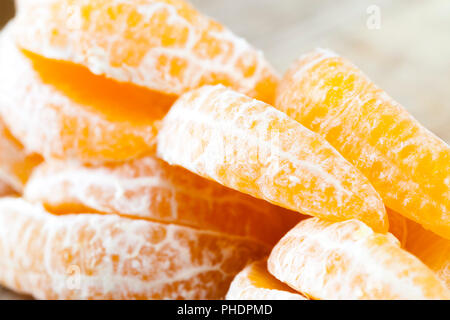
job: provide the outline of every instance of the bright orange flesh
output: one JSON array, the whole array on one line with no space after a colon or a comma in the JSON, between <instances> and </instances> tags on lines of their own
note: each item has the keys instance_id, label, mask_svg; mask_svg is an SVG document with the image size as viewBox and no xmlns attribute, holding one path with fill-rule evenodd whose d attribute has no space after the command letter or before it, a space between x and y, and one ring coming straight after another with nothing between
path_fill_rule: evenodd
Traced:
<instances>
[{"instance_id":1,"label":"bright orange flesh","mask_svg":"<svg viewBox=\"0 0 450 320\"><path fill-rule=\"evenodd\" d=\"M406 110L373 84L359 69L344 59L330 52L323 50L318 50L300 58L285 76L278 91L276 106L307 127L323 136L348 160L365 174L379 193L387 206L442 236L450 240L450 147L416 121Z\"/></svg>"},{"instance_id":2,"label":"bright orange flesh","mask_svg":"<svg viewBox=\"0 0 450 320\"><path fill-rule=\"evenodd\" d=\"M289 287L272 276L267 270L267 262L265 259L260 261L254 262L245 267L234 279L231 284L226 297L227 300L305 300L306 298L300 294L295 292Z\"/></svg>"},{"instance_id":3,"label":"bright orange flesh","mask_svg":"<svg viewBox=\"0 0 450 320\"><path fill-rule=\"evenodd\" d=\"M400 242L400 243L403 248L406 244L408 236L407 218L406 218L398 213L388 208L386 208L387 213L389 221L389 232L395 236Z\"/></svg>"},{"instance_id":4,"label":"bright orange flesh","mask_svg":"<svg viewBox=\"0 0 450 320\"><path fill-rule=\"evenodd\" d=\"M446 285L450 291L450 240L441 237L425 229L418 224L410 220L407 220L408 234L406 245L406 250L407 250L416 256L438 275L438 276Z\"/></svg>"},{"instance_id":5,"label":"bright orange flesh","mask_svg":"<svg viewBox=\"0 0 450 320\"><path fill-rule=\"evenodd\" d=\"M132 2L123 0L63 0L50 2L25 2L20 5L15 30L16 37L22 47L44 56L82 64L97 74L102 74L123 82L131 82L158 91L177 95L205 84L224 84L242 92L268 102L272 103L278 78L261 53L253 48L244 40L236 36L218 23L200 14L186 1L178 0L137 0Z\"/></svg>"},{"instance_id":6,"label":"bright orange flesh","mask_svg":"<svg viewBox=\"0 0 450 320\"><path fill-rule=\"evenodd\" d=\"M2 34L0 41L0 67L2 71L0 75L0 112L14 135L20 139L27 149L43 154L47 158L69 158L74 157L84 161L124 160L143 154L154 152L157 127L156 121L161 118L168 109L175 98L130 85L121 84L89 73L86 69L69 63L48 60L30 53L21 52L13 45L9 27Z\"/></svg>"},{"instance_id":7,"label":"bright orange flesh","mask_svg":"<svg viewBox=\"0 0 450 320\"><path fill-rule=\"evenodd\" d=\"M45 212L40 205L34 206L20 199L2 198L0 204L0 283L19 292L27 293L41 299L216 299L223 298L234 275L242 269L249 261L262 258L267 248L246 239L169 224L164 224L109 215L84 214L55 216Z\"/></svg>"},{"instance_id":8,"label":"bright orange flesh","mask_svg":"<svg viewBox=\"0 0 450 320\"><path fill-rule=\"evenodd\" d=\"M43 160L39 155L28 153L21 144L20 142L13 137L0 118L0 179L13 188L17 192L22 192L24 185L28 179L29 176L35 167L37 165Z\"/></svg>"},{"instance_id":9,"label":"bright orange flesh","mask_svg":"<svg viewBox=\"0 0 450 320\"><path fill-rule=\"evenodd\" d=\"M335 221L356 218L361 219L378 231L387 232L388 223L383 203L367 179L321 137L305 128L281 112L266 104L220 86L206 86L185 94L177 100L163 121L158 137L158 153L161 158L172 164L180 165L193 172L229 187L286 208L310 215L321 217Z\"/></svg>"},{"instance_id":10,"label":"bright orange flesh","mask_svg":"<svg viewBox=\"0 0 450 320\"><path fill-rule=\"evenodd\" d=\"M156 158L146 157L125 163L85 166L72 162L49 161L36 169L25 190L24 197L30 201L43 203L46 208L53 213L63 214L67 213L88 212L113 213L183 225L251 238L255 240L273 245L292 227L300 220L299 215L284 209L224 187L219 184L202 178L182 168L171 166Z\"/></svg>"},{"instance_id":11,"label":"bright orange flesh","mask_svg":"<svg viewBox=\"0 0 450 320\"><path fill-rule=\"evenodd\" d=\"M415 257L401 248L397 239L390 234L378 234L359 220L352 220L335 223L313 218L302 221L284 236L271 252L268 261L268 269L271 274L294 289L310 297L320 299L450 299L450 292L430 269Z\"/></svg>"}]
</instances>

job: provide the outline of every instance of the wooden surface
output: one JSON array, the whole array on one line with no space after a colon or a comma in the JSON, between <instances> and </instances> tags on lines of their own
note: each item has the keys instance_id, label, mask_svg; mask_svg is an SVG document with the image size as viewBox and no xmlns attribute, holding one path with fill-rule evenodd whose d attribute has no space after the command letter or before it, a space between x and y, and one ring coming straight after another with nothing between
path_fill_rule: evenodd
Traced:
<instances>
[{"instance_id":1,"label":"wooden surface","mask_svg":"<svg viewBox=\"0 0 450 320\"><path fill-rule=\"evenodd\" d=\"M281 74L298 56L316 47L329 48L350 59L363 70L376 83L410 111L421 122L445 141L450 142L450 1L444 0L372 0L368 1L332 0L307 1L293 0L191 0L193 4L203 12L215 18L228 26L236 33L244 37L251 43L264 51L266 56ZM380 8L381 18L380 29L369 29L366 22L370 15L365 11L372 5L376 5ZM0 0L0 16L9 12L5 9L7 0ZM0 289L0 299L18 297Z\"/></svg>"}]
</instances>

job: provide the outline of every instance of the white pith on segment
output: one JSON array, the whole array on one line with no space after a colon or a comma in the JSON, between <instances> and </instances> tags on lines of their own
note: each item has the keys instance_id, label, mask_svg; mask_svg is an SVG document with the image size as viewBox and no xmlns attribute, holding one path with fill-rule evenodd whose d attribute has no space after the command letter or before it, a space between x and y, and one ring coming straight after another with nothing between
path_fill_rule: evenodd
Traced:
<instances>
[{"instance_id":1,"label":"white pith on segment","mask_svg":"<svg viewBox=\"0 0 450 320\"><path fill-rule=\"evenodd\" d=\"M196 228L209 230L247 237L272 245L296 222L285 221L294 214L261 200L240 193L198 176L182 168L171 166L153 157L149 156L124 163L111 165L84 166L75 161L49 161L36 168L24 191L24 198L33 202L41 202L51 210L62 207L64 213L72 207L82 206L82 210L90 210L103 213L112 213L185 225Z\"/></svg>"},{"instance_id":2,"label":"white pith on segment","mask_svg":"<svg viewBox=\"0 0 450 320\"><path fill-rule=\"evenodd\" d=\"M17 291L27 293L41 299L128 299L132 298L197 299L218 299L223 298L234 275L242 269L246 263L263 257L267 252L267 248L241 237L227 235L170 224L164 224L143 220L129 219L113 215L81 214L56 216L48 213L39 205L33 205L21 199L13 198L2 198L0 205L0 283Z\"/></svg>"},{"instance_id":3,"label":"white pith on segment","mask_svg":"<svg viewBox=\"0 0 450 320\"><path fill-rule=\"evenodd\" d=\"M211 19L196 12L186 1L174 0L136 0L131 3L125 0L104 1L70 0L43 3L24 3L19 10L16 32L20 45L29 50L49 58L66 60L85 65L95 74L102 74L123 82L129 82L166 93L180 94L206 83L211 83L212 78L222 79L236 90L252 96L258 96L257 87L261 81L276 82L277 76L260 51L254 49L243 39L237 36ZM136 48L145 54L137 58L114 61L112 55L119 49L125 51ZM150 34L158 22L156 18L164 19L164 34ZM171 62L185 65L181 75L172 75L170 68ZM183 39L173 44L163 43L168 39L180 37L182 34ZM143 23L134 26L126 19L139 19ZM120 15L113 18L107 13L122 10ZM165 67L161 66L161 59L169 61ZM211 56L208 51L217 50L216 46L220 49ZM205 43L203 37L207 37L213 43ZM115 30L104 31L113 24ZM91 10L88 17L83 14L87 10ZM139 41L142 34L147 34Z\"/></svg>"},{"instance_id":4,"label":"white pith on segment","mask_svg":"<svg viewBox=\"0 0 450 320\"><path fill-rule=\"evenodd\" d=\"M310 218L301 222L284 236L274 248L268 259L268 269L271 274L294 289L308 296L318 299L450 299L450 293L446 287L428 267L411 254L400 248L399 241L389 233L385 234L376 233L370 228L359 220L351 220L335 223L314 218Z\"/></svg>"},{"instance_id":5,"label":"white pith on segment","mask_svg":"<svg viewBox=\"0 0 450 320\"><path fill-rule=\"evenodd\" d=\"M384 205L380 198L367 179L322 138L288 117L283 113L264 103L217 85L203 87L185 94L175 103L163 121L158 137L158 155L167 162L182 166L193 172L232 188L298 212L334 220L343 220L351 218L360 218L376 229L385 232L388 226Z\"/></svg>"}]
</instances>

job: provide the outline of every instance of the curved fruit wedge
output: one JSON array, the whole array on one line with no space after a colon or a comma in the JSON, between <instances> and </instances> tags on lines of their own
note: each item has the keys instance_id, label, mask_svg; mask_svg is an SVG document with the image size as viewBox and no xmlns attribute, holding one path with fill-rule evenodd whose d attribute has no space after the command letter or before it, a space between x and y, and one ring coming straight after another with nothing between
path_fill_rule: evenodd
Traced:
<instances>
[{"instance_id":1,"label":"curved fruit wedge","mask_svg":"<svg viewBox=\"0 0 450 320\"><path fill-rule=\"evenodd\" d=\"M352 220L336 223L328 222L314 217L301 222L284 236L271 252L268 261L268 269L276 278L309 297L321 299L450 299L450 292L430 269L415 257L406 251L400 248L398 240L389 233L385 234L376 233L362 222L357 220Z\"/></svg>"},{"instance_id":2,"label":"curved fruit wedge","mask_svg":"<svg viewBox=\"0 0 450 320\"><path fill-rule=\"evenodd\" d=\"M223 298L234 275L252 260L262 258L267 252L265 247L245 239L171 224L165 224L136 219L129 219L113 215L82 214L55 216L48 213L39 205L32 205L20 199L2 198L0 204L0 283L17 291L30 294L39 299L216 299Z\"/></svg>"},{"instance_id":3,"label":"curved fruit wedge","mask_svg":"<svg viewBox=\"0 0 450 320\"><path fill-rule=\"evenodd\" d=\"M172 164L180 165L193 172L237 190L280 206L306 214L336 221L357 218L364 221L375 229L382 232L387 231L388 224L384 206L380 198L367 179L320 136L310 131L278 110L264 103L218 85L203 87L185 94L177 100L163 121L158 137L158 153L161 158Z\"/></svg>"},{"instance_id":4,"label":"curved fruit wedge","mask_svg":"<svg viewBox=\"0 0 450 320\"><path fill-rule=\"evenodd\" d=\"M24 197L30 201L43 203L50 212L59 214L84 212L116 213L118 214L178 224L251 238L255 240L273 245L291 228L300 220L297 214L222 186L216 182L210 181L179 167L172 166L151 156L124 163L84 166L75 162L49 161L37 168L25 188Z\"/></svg>"},{"instance_id":5,"label":"curved fruit wedge","mask_svg":"<svg viewBox=\"0 0 450 320\"><path fill-rule=\"evenodd\" d=\"M226 297L227 300L306 300L306 298L275 278L267 271L267 260L262 260L260 261L254 262L245 267L241 272L237 274L231 284Z\"/></svg>"},{"instance_id":6,"label":"curved fruit wedge","mask_svg":"<svg viewBox=\"0 0 450 320\"><path fill-rule=\"evenodd\" d=\"M406 245L406 250L407 250L416 256L438 275L439 278L446 283L448 289L450 290L450 240L441 237L425 229L421 226L413 221L407 219L408 235Z\"/></svg>"},{"instance_id":7,"label":"curved fruit wedge","mask_svg":"<svg viewBox=\"0 0 450 320\"><path fill-rule=\"evenodd\" d=\"M12 135L1 119L0 120L0 180L13 188L17 192L22 192L25 183L33 170L43 159L37 154L27 152L19 141L16 140Z\"/></svg>"},{"instance_id":8,"label":"curved fruit wedge","mask_svg":"<svg viewBox=\"0 0 450 320\"><path fill-rule=\"evenodd\" d=\"M11 131L24 145L27 149L41 154L48 158L77 158L83 161L97 161L130 159L143 154L154 152L157 121L163 117L175 98L171 96L164 96L143 88L123 84L94 75L81 67L65 62L54 62L16 48L10 34L11 30L9 25L2 33L0 41L0 113Z\"/></svg>"},{"instance_id":9,"label":"curved fruit wedge","mask_svg":"<svg viewBox=\"0 0 450 320\"><path fill-rule=\"evenodd\" d=\"M63 0L61 1L29 1L21 4L16 25L16 37L22 47L45 57L69 61L86 66L93 72L123 82L129 82L161 92L177 95L205 84L223 84L249 95L271 103L273 100L278 79L260 51L255 50L244 40L236 36L217 22L200 14L187 1L177 0L138 0L134 1L86 0Z\"/></svg>"},{"instance_id":10,"label":"curved fruit wedge","mask_svg":"<svg viewBox=\"0 0 450 320\"><path fill-rule=\"evenodd\" d=\"M326 50L317 50L304 56L286 73L278 92L275 106L307 127L323 136L348 160L364 173L384 200L386 205L401 214L421 224L426 228L450 240L450 147L414 119L405 109L372 83L359 69L346 60Z\"/></svg>"}]
</instances>

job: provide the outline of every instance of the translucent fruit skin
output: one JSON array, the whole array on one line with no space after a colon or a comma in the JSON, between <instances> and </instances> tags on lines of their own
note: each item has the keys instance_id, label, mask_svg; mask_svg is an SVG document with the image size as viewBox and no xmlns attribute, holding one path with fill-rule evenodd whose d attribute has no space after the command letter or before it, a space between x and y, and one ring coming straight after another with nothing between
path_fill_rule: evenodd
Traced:
<instances>
[{"instance_id":1,"label":"translucent fruit skin","mask_svg":"<svg viewBox=\"0 0 450 320\"><path fill-rule=\"evenodd\" d=\"M68 61L86 66L94 73L104 75L122 82L129 82L158 91L177 95L205 84L223 84L249 95L273 103L278 78L261 53L253 48L243 39L236 36L217 22L198 13L188 2L180 0L137 0L133 1L119 0L63 0L59 1L36 2L30 1L21 3L16 26L16 37L22 47L46 57Z\"/></svg>"},{"instance_id":2,"label":"translucent fruit skin","mask_svg":"<svg viewBox=\"0 0 450 320\"><path fill-rule=\"evenodd\" d=\"M277 93L276 107L301 123L324 137L348 160L364 173L381 196L388 207L421 224L426 228L446 238L450 238L450 150L449 146L421 125L401 106L375 85L356 67L346 60L326 50L317 50L303 56L299 60L285 75Z\"/></svg>"},{"instance_id":3,"label":"translucent fruit skin","mask_svg":"<svg viewBox=\"0 0 450 320\"><path fill-rule=\"evenodd\" d=\"M276 279L267 270L267 262L266 259L254 262L246 266L241 272L237 274L231 284L226 297L227 300L306 300L306 298L300 294L295 292L289 287Z\"/></svg>"},{"instance_id":4,"label":"translucent fruit skin","mask_svg":"<svg viewBox=\"0 0 450 320\"><path fill-rule=\"evenodd\" d=\"M33 170L38 164L42 162L42 158L36 154L27 152L19 141L16 140L12 135L1 119L0 120L0 180L11 187L17 192L22 193L24 186Z\"/></svg>"},{"instance_id":5,"label":"translucent fruit skin","mask_svg":"<svg viewBox=\"0 0 450 320\"><path fill-rule=\"evenodd\" d=\"M450 291L450 240L441 237L425 229L420 225L408 219L407 221L408 235L405 247L407 250L416 256L432 270L436 273L439 278L444 282Z\"/></svg>"},{"instance_id":6,"label":"translucent fruit skin","mask_svg":"<svg viewBox=\"0 0 450 320\"><path fill-rule=\"evenodd\" d=\"M100 80L73 65L51 62L33 55L26 55L15 46L11 34L11 24L0 34L0 113L11 131L24 145L26 149L40 154L47 158L77 158L84 162L113 161L125 160L141 155L154 152L157 127L155 120L162 118L165 113L158 107L159 103L170 105L172 101L153 101L161 98L147 90L137 89L114 83L110 80ZM140 103L146 100L147 108L136 106L133 102ZM117 100L131 103L121 105ZM102 93L107 95L99 97Z\"/></svg>"},{"instance_id":7,"label":"translucent fruit skin","mask_svg":"<svg viewBox=\"0 0 450 320\"><path fill-rule=\"evenodd\" d=\"M218 299L223 298L234 275L238 272L250 261L261 258L267 253L266 248L245 239L169 224L125 218L114 215L83 214L55 216L45 212L40 205L32 205L20 199L2 198L0 204L0 283L19 292L30 294L39 299Z\"/></svg>"},{"instance_id":8,"label":"translucent fruit skin","mask_svg":"<svg viewBox=\"0 0 450 320\"><path fill-rule=\"evenodd\" d=\"M163 121L158 137L158 155L169 163L179 165L195 173L218 182L226 186L283 207L309 215L318 216L335 221L356 218L360 219L380 232L387 232L388 224L384 206L379 196L365 177L320 136L312 132L273 107L219 85L203 87L185 94L177 100Z\"/></svg>"},{"instance_id":9,"label":"translucent fruit skin","mask_svg":"<svg viewBox=\"0 0 450 320\"><path fill-rule=\"evenodd\" d=\"M184 225L206 230L246 237L272 246L291 228L302 218L293 212L222 186L215 182L203 178L180 167L171 166L164 162L153 157L146 157L123 163L84 166L76 162L50 161L36 168L24 191L24 198L30 201L43 203L50 212L59 214L85 212L115 213L122 215Z\"/></svg>"},{"instance_id":10,"label":"translucent fruit skin","mask_svg":"<svg viewBox=\"0 0 450 320\"><path fill-rule=\"evenodd\" d=\"M302 221L284 236L271 252L268 261L268 269L276 278L309 297L319 299L450 299L450 292L431 270L418 259L400 247L398 240L389 233L381 234L375 232L361 221L357 220L351 220L335 223L314 218L310 218Z\"/></svg>"}]
</instances>

